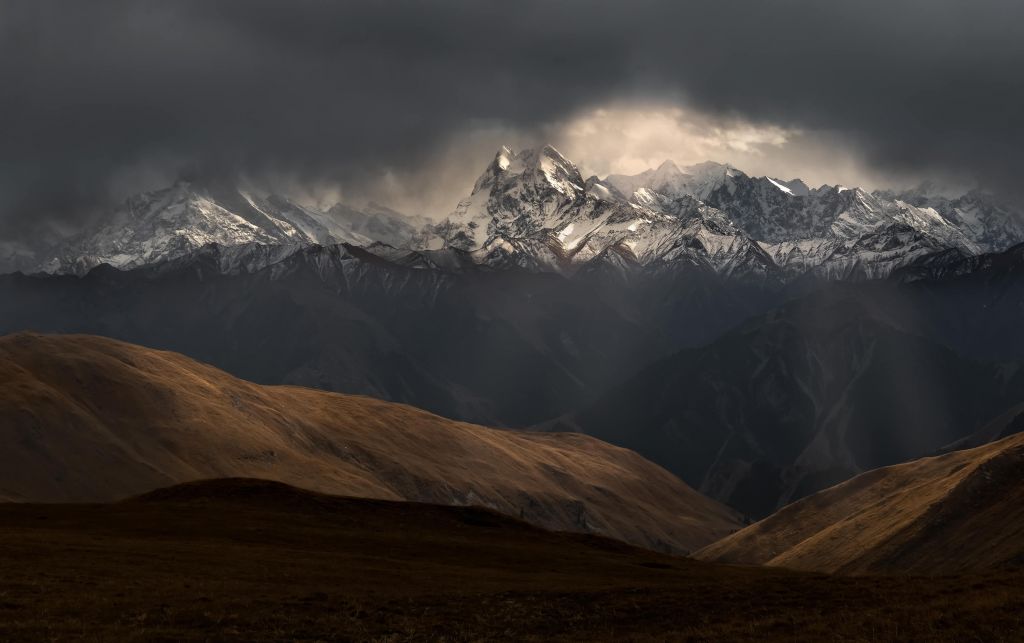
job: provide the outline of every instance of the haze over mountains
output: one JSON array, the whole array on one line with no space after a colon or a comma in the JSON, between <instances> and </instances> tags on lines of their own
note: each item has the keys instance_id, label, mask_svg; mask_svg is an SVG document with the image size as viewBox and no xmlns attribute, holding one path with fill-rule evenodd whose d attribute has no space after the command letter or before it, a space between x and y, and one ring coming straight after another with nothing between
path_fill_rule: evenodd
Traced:
<instances>
[{"instance_id":1,"label":"haze over mountains","mask_svg":"<svg viewBox=\"0 0 1024 643\"><path fill-rule=\"evenodd\" d=\"M36 265L56 273L0 275L0 333L28 330L98 334L183 353L260 384L295 384L407 403L451 418L499 426L580 430L637 450L711 496L754 518L863 471L930 454L965 439L1022 398L1024 262L1019 216L994 196L975 191L951 200L926 187L900 195L747 175L715 162L681 169L669 162L639 175L584 179L575 165L550 146L516 153L502 147L453 214L438 224L375 208L366 212L339 205L325 212L223 183L185 183L132 199L105 221Z\"/></svg>"},{"instance_id":2,"label":"haze over mountains","mask_svg":"<svg viewBox=\"0 0 1024 643\"><path fill-rule=\"evenodd\" d=\"M999 332L1003 319L1020 319L1019 279L1010 293L1003 282L983 271L972 276L986 280L990 292L1016 310L1003 314L993 305L973 324L963 313L966 300L957 294L935 293L933 284L882 284L827 291L793 301L745 323L706 346L682 351L648 366L579 411L549 424L551 429L581 431L640 451L705 493L760 519L793 500L868 470L935 453L966 436L1024 398L1024 360L1015 329ZM962 342L943 327L948 323L971 339ZM977 296L985 289L960 283L954 293L967 286ZM963 348L970 358L949 347Z\"/></svg>"},{"instance_id":3,"label":"haze over mountains","mask_svg":"<svg viewBox=\"0 0 1024 643\"><path fill-rule=\"evenodd\" d=\"M24 253L7 257L9 266L31 271L82 273L102 262L127 269L183 256L207 244L236 245L385 244L400 249L428 251L466 250L473 264L495 267L510 265L537 270L572 271L586 264L623 261L644 266L692 262L725 274L782 278L813 272L832 278L885 276L895 268L941 249L955 249L966 254L998 251L1024 239L1024 223L1019 212L992 195L974 191L950 200L925 185L905 193L867 192L859 188L827 185L812 189L800 181L748 176L736 168L711 162L681 169L670 161L638 175L584 178L576 166L551 146L517 153L502 147L469 194L441 224L404 216L376 205L360 210L341 205L322 211L279 195L257 196L251 188L200 179L128 199L121 207L63 244L33 249L34 261Z\"/></svg>"},{"instance_id":4,"label":"haze over mountains","mask_svg":"<svg viewBox=\"0 0 1024 643\"><path fill-rule=\"evenodd\" d=\"M1024 2L611 1L431 2L232 0L93 2L0 0L0 605L0 641L74 640L401 641L1024 641L1024 82Z\"/></svg>"}]
</instances>

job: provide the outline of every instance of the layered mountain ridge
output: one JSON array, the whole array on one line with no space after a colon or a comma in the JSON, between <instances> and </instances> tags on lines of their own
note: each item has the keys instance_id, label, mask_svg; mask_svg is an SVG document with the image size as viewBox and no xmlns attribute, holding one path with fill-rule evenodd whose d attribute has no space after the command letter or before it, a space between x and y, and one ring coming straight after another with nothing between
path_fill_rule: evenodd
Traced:
<instances>
[{"instance_id":1,"label":"layered mountain ridge","mask_svg":"<svg viewBox=\"0 0 1024 643\"><path fill-rule=\"evenodd\" d=\"M732 166L709 162L681 169L670 161L640 174L585 178L576 165L551 146L517 152L502 147L455 210L441 222L406 216L375 204L359 209L341 204L322 211L279 195L257 196L253 191L222 183L180 182L169 188L133 197L97 224L60 245L41 252L33 266L23 255L9 257L6 264L31 272L83 274L103 262L124 270L174 259L211 244L223 246L345 244L362 247L389 260L416 267L450 269L468 266L570 274L585 268L624 272L698 266L734 278L787 282L806 275L831 280L878 278L949 250L964 256L1002 250L1024 240L1024 224L1018 211L977 190L953 199L937 196L923 188L900 194L827 185L812 189L801 181L749 176Z\"/></svg>"},{"instance_id":2,"label":"layered mountain ridge","mask_svg":"<svg viewBox=\"0 0 1024 643\"><path fill-rule=\"evenodd\" d=\"M549 430L582 432L639 451L704 493L759 519L794 501L866 471L936 453L975 434L984 435L990 420L1024 398L1024 361L999 330L1003 313L991 309L989 321L959 327L963 334L988 333L993 344L1005 347L1000 361L980 361L949 349L954 343L941 328L928 329L921 317L958 319L964 307L959 299L931 309L917 301L927 293L890 286L884 291L823 292L797 300L749 320L706 346L684 350L643 368L581 410L547 424ZM1001 294L1007 292L1003 284L992 287Z\"/></svg>"},{"instance_id":3,"label":"layered mountain ridge","mask_svg":"<svg viewBox=\"0 0 1024 643\"><path fill-rule=\"evenodd\" d=\"M635 176L588 177L551 146L517 153L502 148L448 220L422 224L380 207L309 209L285 198L217 184L186 183L128 202L99 232L85 233L48 264L55 274L0 274L0 334L26 330L101 335L180 352L261 384L292 384L407 403L447 417L495 426L578 430L635 449L719 501L755 517L874 467L925 456L967 439L1024 395L1021 297L1024 292L1024 244L989 253L1016 239L1014 214L977 192L951 200L924 189L898 196L749 175L729 166L709 163L683 169L670 162Z\"/></svg>"},{"instance_id":4,"label":"layered mountain ridge","mask_svg":"<svg viewBox=\"0 0 1024 643\"><path fill-rule=\"evenodd\" d=\"M578 168L551 146L516 154L504 147L451 216L425 237L428 247L439 249L452 247L474 253L479 262L570 272L582 265L614 259L620 265L663 268L681 262L701 265L730 276L787 280L807 274L830 279L882 278L899 268L950 249L964 255L1000 250L1024 239L1024 227L1017 216L1004 209L1002 218L975 216L967 227L962 211L948 205L941 210L918 197L914 205L896 195L831 185L810 190L802 181L751 177L732 166L708 163L681 169L670 161L637 175L584 179Z\"/></svg>"},{"instance_id":5,"label":"layered mountain ridge","mask_svg":"<svg viewBox=\"0 0 1024 643\"><path fill-rule=\"evenodd\" d=\"M24 256L8 258L7 263L29 273L83 274L102 264L127 270L179 259L210 245L227 248L328 246L337 244L370 245L376 241L397 244L405 243L416 236L421 219L405 216L376 204L358 209L339 204L325 210L303 205L279 194L260 196L247 188L222 182L180 181L167 188L136 195L86 229L68 239Z\"/></svg>"}]
</instances>

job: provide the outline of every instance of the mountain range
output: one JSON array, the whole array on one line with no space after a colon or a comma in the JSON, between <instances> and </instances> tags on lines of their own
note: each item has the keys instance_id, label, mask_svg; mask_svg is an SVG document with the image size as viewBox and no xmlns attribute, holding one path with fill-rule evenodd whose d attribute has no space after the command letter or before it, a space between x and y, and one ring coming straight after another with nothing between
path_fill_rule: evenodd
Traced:
<instances>
[{"instance_id":1,"label":"mountain range","mask_svg":"<svg viewBox=\"0 0 1024 643\"><path fill-rule=\"evenodd\" d=\"M185 354L257 383L298 385L407 403L453 419L503 427L580 431L635 450L715 499L755 518L862 472L966 444L991 420L1021 401L1024 308L1024 230L1018 213L995 196L976 191L951 199L926 186L899 194L748 175L716 162L681 168L670 162L638 175L584 178L575 165L549 146L515 153L502 147L452 214L442 221L404 216L381 207L317 209L234 185L195 181L137 197L22 273L0 275L0 334L26 330L96 334Z\"/></svg>"},{"instance_id":2,"label":"mountain range","mask_svg":"<svg viewBox=\"0 0 1024 643\"><path fill-rule=\"evenodd\" d=\"M101 263L125 270L178 258L206 246L237 247L249 245L283 246L333 245L343 243L367 245L377 241L400 245L413 238L421 221L373 203L360 210L338 204L326 210L301 205L286 197L274 194L260 197L251 189L219 181L180 181L167 188L130 197L120 206L71 237L58 242L52 240L33 251L34 264L25 255L9 258L8 263L29 272L84 274Z\"/></svg>"},{"instance_id":3,"label":"mountain range","mask_svg":"<svg viewBox=\"0 0 1024 643\"><path fill-rule=\"evenodd\" d=\"M994 196L974 190L955 199L939 196L926 185L901 193L863 190L835 185L811 189L801 181L749 176L734 167L710 162L680 169L671 161L635 176L584 177L576 166L551 146L517 152L502 148L452 214L440 222L405 216L374 204L361 209L339 204L323 211L277 194L259 196L253 189L218 181L192 181L126 199L123 205L66 241L34 250L34 264L23 255L9 257L7 263L26 272L83 273L104 262L119 268L139 267L184 256L204 246L350 244L422 265L507 267L564 273L600 266L664 269L692 265L743 278L789 280L809 273L831 279L884 277L896 269L947 249L970 255L1003 250L1024 240L1024 223L1019 212Z\"/></svg>"},{"instance_id":4,"label":"mountain range","mask_svg":"<svg viewBox=\"0 0 1024 643\"><path fill-rule=\"evenodd\" d=\"M763 518L786 504L866 471L932 454L972 433L1024 398L1024 355L989 362L967 357L922 334L910 291L900 304L861 289L848 296L834 291L793 301L745 323L706 346L684 350L648 366L602 394L589 406L545 425L552 430L580 431L637 450L675 473L699 490L756 518ZM955 316L956 304L951 301L946 316Z\"/></svg>"}]
</instances>

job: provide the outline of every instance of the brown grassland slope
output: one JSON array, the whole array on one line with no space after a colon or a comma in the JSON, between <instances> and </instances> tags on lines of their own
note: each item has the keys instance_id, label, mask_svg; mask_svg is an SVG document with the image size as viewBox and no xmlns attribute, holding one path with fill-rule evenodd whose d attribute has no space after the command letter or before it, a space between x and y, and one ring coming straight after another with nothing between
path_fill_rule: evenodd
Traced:
<instances>
[{"instance_id":1,"label":"brown grassland slope","mask_svg":"<svg viewBox=\"0 0 1024 643\"><path fill-rule=\"evenodd\" d=\"M257 386L180 355L93 336L21 334L0 339L0 498L47 502L110 501L179 482L219 477L252 477L277 480L317 491L361 497L489 507L547 528L598 533L644 546L673 551L692 551L738 528L736 515L635 453L582 435L504 431L448 420L405 405L302 388Z\"/></svg>"},{"instance_id":2,"label":"brown grassland slope","mask_svg":"<svg viewBox=\"0 0 1024 643\"><path fill-rule=\"evenodd\" d=\"M1024 566L1024 433L983 446L871 471L781 509L777 513L696 553L702 560L785 567L794 569L849 573L874 572L900 572L940 574Z\"/></svg>"},{"instance_id":3,"label":"brown grassland slope","mask_svg":"<svg viewBox=\"0 0 1024 643\"><path fill-rule=\"evenodd\" d=\"M549 532L485 509L331 497L305 492L276 483L235 479L190 484L109 505L0 504L0 640L219 640L260 641L301 640L575 640L579 641L630 640L1020 640L1024 632L1024 575L1006 572L968 577L836 577L774 569L724 566L664 555L595 536Z\"/></svg>"}]
</instances>

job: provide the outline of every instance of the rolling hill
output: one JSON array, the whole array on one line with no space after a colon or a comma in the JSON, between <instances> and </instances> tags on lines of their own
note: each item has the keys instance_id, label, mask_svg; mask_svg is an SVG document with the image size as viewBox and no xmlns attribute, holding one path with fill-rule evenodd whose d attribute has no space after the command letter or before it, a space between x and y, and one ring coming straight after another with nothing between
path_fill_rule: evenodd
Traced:
<instances>
[{"instance_id":1,"label":"rolling hill","mask_svg":"<svg viewBox=\"0 0 1024 643\"><path fill-rule=\"evenodd\" d=\"M734 512L692 490L675 477L634 453L585 436L504 431L451 421L409 406L295 387L265 387L249 383L179 355L97 337L18 334L0 339L0 498L44 502L109 501L179 482L218 477L257 477L281 481L322 492L371 498L485 506L546 528L596 533L661 550L691 551L716 540L739 526Z\"/></svg>"},{"instance_id":2,"label":"rolling hill","mask_svg":"<svg viewBox=\"0 0 1024 643\"><path fill-rule=\"evenodd\" d=\"M896 572L919 574L948 574L1024 566L1024 435L1018 434L984 446L871 471L788 506L769 517L696 553L703 560L841 573Z\"/></svg>"}]
</instances>

